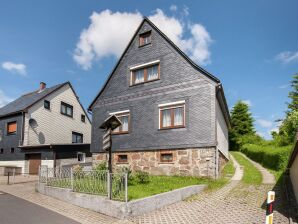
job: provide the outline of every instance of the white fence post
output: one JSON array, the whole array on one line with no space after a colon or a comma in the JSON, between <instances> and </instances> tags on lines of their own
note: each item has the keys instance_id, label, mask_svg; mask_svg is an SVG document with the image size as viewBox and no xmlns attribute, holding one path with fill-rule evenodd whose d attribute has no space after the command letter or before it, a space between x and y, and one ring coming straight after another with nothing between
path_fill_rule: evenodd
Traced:
<instances>
[{"instance_id":1,"label":"white fence post","mask_svg":"<svg viewBox=\"0 0 298 224\"><path fill-rule=\"evenodd\" d=\"M74 177L73 179L73 169L71 166L71 186L72 192L74 190L74 186L73 181Z\"/></svg>"},{"instance_id":2,"label":"white fence post","mask_svg":"<svg viewBox=\"0 0 298 224\"><path fill-rule=\"evenodd\" d=\"M128 200L128 173L125 173L125 201L127 204Z\"/></svg>"},{"instance_id":3,"label":"white fence post","mask_svg":"<svg viewBox=\"0 0 298 224\"><path fill-rule=\"evenodd\" d=\"M41 166L39 164L38 173L38 185L40 185L40 180L41 170Z\"/></svg>"},{"instance_id":4,"label":"white fence post","mask_svg":"<svg viewBox=\"0 0 298 224\"><path fill-rule=\"evenodd\" d=\"M48 166L46 166L46 185L48 185Z\"/></svg>"},{"instance_id":5,"label":"white fence post","mask_svg":"<svg viewBox=\"0 0 298 224\"><path fill-rule=\"evenodd\" d=\"M108 198L111 199L111 192L110 185L111 187L110 183L111 179L110 177L110 173L111 172L107 171L107 190Z\"/></svg>"}]
</instances>

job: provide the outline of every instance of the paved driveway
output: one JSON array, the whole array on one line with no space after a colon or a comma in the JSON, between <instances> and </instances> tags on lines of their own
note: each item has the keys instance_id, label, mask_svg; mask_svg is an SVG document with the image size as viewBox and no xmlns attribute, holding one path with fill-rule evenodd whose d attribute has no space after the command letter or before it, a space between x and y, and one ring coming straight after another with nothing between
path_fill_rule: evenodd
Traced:
<instances>
[{"instance_id":1,"label":"paved driveway","mask_svg":"<svg viewBox=\"0 0 298 224\"><path fill-rule=\"evenodd\" d=\"M57 213L27 201L11 195L4 193L0 192L0 223L11 224L67 224L79 224L79 223L71 219L65 217Z\"/></svg>"}]
</instances>

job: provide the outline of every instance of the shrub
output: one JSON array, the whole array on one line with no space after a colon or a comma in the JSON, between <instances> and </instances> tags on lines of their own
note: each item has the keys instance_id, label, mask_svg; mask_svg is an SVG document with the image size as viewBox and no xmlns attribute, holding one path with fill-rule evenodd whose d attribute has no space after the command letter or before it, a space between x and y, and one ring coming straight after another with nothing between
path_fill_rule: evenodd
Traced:
<instances>
[{"instance_id":1,"label":"shrub","mask_svg":"<svg viewBox=\"0 0 298 224\"><path fill-rule=\"evenodd\" d=\"M148 183L149 181L149 176L148 172L143 171L139 170L137 172L136 170L135 176L136 182L139 183L143 184L144 183Z\"/></svg>"},{"instance_id":2,"label":"shrub","mask_svg":"<svg viewBox=\"0 0 298 224\"><path fill-rule=\"evenodd\" d=\"M269 145L271 144L263 145L247 144L242 147L241 151L253 160L258 162L262 164L264 167L272 169L278 171L283 170L286 168L288 160L291 151L292 145L288 146L280 147L273 145Z\"/></svg>"},{"instance_id":3,"label":"shrub","mask_svg":"<svg viewBox=\"0 0 298 224\"><path fill-rule=\"evenodd\" d=\"M80 178L84 177L84 174L83 167L79 165L76 165L72 167L73 171L73 176L77 178L79 177Z\"/></svg>"},{"instance_id":4,"label":"shrub","mask_svg":"<svg viewBox=\"0 0 298 224\"><path fill-rule=\"evenodd\" d=\"M131 168L129 167L131 166L123 166L122 168L121 166L121 171L119 172L126 173L127 173L128 177L128 182L129 182L133 181L133 177Z\"/></svg>"}]
</instances>

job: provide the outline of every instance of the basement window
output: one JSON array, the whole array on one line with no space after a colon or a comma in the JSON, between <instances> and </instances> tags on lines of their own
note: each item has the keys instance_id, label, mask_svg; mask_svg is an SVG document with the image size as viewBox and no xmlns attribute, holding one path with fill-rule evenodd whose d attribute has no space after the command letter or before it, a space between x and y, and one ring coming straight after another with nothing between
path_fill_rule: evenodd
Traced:
<instances>
[{"instance_id":1,"label":"basement window","mask_svg":"<svg viewBox=\"0 0 298 224\"><path fill-rule=\"evenodd\" d=\"M160 156L160 161L163 162L167 163L172 162L173 162L173 153L161 153Z\"/></svg>"},{"instance_id":2,"label":"basement window","mask_svg":"<svg viewBox=\"0 0 298 224\"><path fill-rule=\"evenodd\" d=\"M127 163L128 162L128 158L127 154L121 154L123 155L118 155L118 163Z\"/></svg>"}]
</instances>

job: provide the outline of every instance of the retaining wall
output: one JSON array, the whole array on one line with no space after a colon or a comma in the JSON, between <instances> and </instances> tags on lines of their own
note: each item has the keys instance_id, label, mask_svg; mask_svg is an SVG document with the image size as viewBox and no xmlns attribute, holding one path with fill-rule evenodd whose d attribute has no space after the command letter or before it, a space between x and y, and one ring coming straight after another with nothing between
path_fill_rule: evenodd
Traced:
<instances>
[{"instance_id":1,"label":"retaining wall","mask_svg":"<svg viewBox=\"0 0 298 224\"><path fill-rule=\"evenodd\" d=\"M140 199L130 201L128 203L110 200L106 197L95 195L86 194L74 192L70 189L53 187L45 186L47 185L41 183L36 185L37 190L41 193L78 206L85 208L114 217L121 219L141 215L148 212L158 209L164 206L178 202L184 199L200 192L205 189L206 185L198 185L190 186L163 193Z\"/></svg>"}]
</instances>

